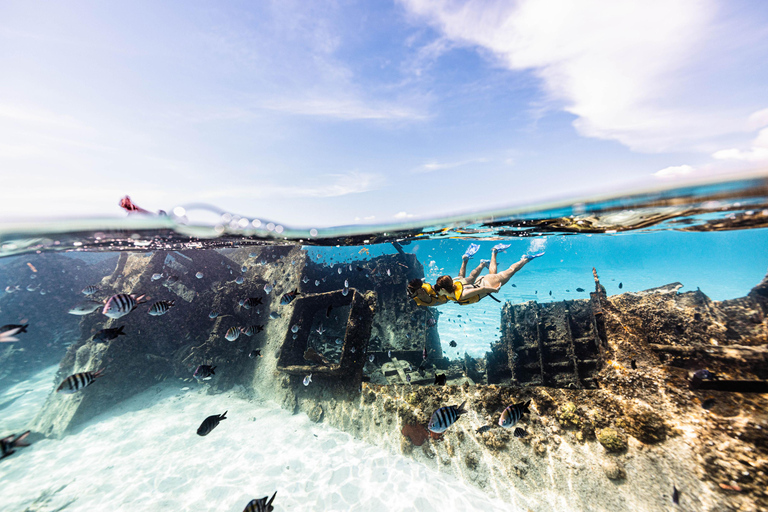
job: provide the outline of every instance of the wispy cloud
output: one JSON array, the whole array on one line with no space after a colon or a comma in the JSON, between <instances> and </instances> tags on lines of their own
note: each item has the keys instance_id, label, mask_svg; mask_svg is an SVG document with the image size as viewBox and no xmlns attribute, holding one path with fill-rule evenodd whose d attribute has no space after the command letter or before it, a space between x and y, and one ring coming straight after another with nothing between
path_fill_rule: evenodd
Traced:
<instances>
[{"instance_id":1,"label":"wispy cloud","mask_svg":"<svg viewBox=\"0 0 768 512\"><path fill-rule=\"evenodd\" d=\"M337 197L368 192L378 189L384 182L384 177L376 174L353 171L343 174L332 174L313 179L314 184L294 185L286 185L266 182L255 185L235 186L208 191L197 195L202 199L235 198L248 198L257 199L261 198L280 199L325 198Z\"/></svg>"},{"instance_id":2,"label":"wispy cloud","mask_svg":"<svg viewBox=\"0 0 768 512\"><path fill-rule=\"evenodd\" d=\"M414 214L411 214L404 211L399 211L401 212L396 213L393 217L397 219L404 219L414 217Z\"/></svg>"},{"instance_id":3,"label":"wispy cloud","mask_svg":"<svg viewBox=\"0 0 768 512\"><path fill-rule=\"evenodd\" d=\"M354 97L346 98L326 98L303 100L296 99L286 100L276 100L263 104L262 108L299 115L326 117L343 120L422 120L428 117L427 113L396 104L370 104Z\"/></svg>"},{"instance_id":4,"label":"wispy cloud","mask_svg":"<svg viewBox=\"0 0 768 512\"><path fill-rule=\"evenodd\" d=\"M431 0L400 0L412 14L438 28L442 38L479 48L509 70L534 72L551 101L575 116L574 127L584 136L615 140L635 150L656 152L692 148L706 140L745 130L742 106L732 104L736 95L718 89L722 82L707 90L704 82L716 82L717 56L707 50L708 38L734 39L737 34L722 34L722 26L714 28L718 7L713 0L639 0L622 2L550 0L439 2ZM718 101L713 102L706 94L716 94ZM702 76L712 76L713 80L703 80Z\"/></svg>"},{"instance_id":5,"label":"wispy cloud","mask_svg":"<svg viewBox=\"0 0 768 512\"><path fill-rule=\"evenodd\" d=\"M414 172L419 173L425 173L455 168L478 163L487 163L489 159L483 158L477 158L475 159L471 159L453 162L435 162L435 161L426 163L414 169Z\"/></svg>"}]
</instances>

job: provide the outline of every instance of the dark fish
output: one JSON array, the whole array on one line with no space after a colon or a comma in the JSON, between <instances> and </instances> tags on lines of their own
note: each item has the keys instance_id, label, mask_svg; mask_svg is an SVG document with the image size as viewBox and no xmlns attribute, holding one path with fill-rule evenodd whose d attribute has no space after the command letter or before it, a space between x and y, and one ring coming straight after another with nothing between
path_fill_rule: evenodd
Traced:
<instances>
[{"instance_id":1,"label":"dark fish","mask_svg":"<svg viewBox=\"0 0 768 512\"><path fill-rule=\"evenodd\" d=\"M451 343L450 341L449 346L453 347L453 348L457 347L457 343L453 340L451 340Z\"/></svg>"},{"instance_id":2,"label":"dark fish","mask_svg":"<svg viewBox=\"0 0 768 512\"><path fill-rule=\"evenodd\" d=\"M677 488L673 484L673 487L672 500L674 504L679 505L679 492Z\"/></svg>"},{"instance_id":3,"label":"dark fish","mask_svg":"<svg viewBox=\"0 0 768 512\"><path fill-rule=\"evenodd\" d=\"M454 405L438 408L433 414L430 420L427 428L432 432L440 434L445 431L454 423L458 420L461 415L469 412L464 409L466 402L465 400L459 407Z\"/></svg>"},{"instance_id":4,"label":"dark fish","mask_svg":"<svg viewBox=\"0 0 768 512\"><path fill-rule=\"evenodd\" d=\"M568 289L564 290L569 293L570 293L570 290Z\"/></svg>"},{"instance_id":5,"label":"dark fish","mask_svg":"<svg viewBox=\"0 0 768 512\"><path fill-rule=\"evenodd\" d=\"M117 328L103 329L97 332L92 338L94 342L100 342L105 343L112 340L116 339L119 335L127 335L123 332L124 326L121 326Z\"/></svg>"},{"instance_id":6,"label":"dark fish","mask_svg":"<svg viewBox=\"0 0 768 512\"><path fill-rule=\"evenodd\" d=\"M126 315L135 309L140 304L146 302L145 295L143 295L136 297L134 295L126 294L116 294L109 298L106 303L102 312L106 316L110 318L116 319Z\"/></svg>"},{"instance_id":7,"label":"dark fish","mask_svg":"<svg viewBox=\"0 0 768 512\"><path fill-rule=\"evenodd\" d=\"M527 436L527 432L523 429L518 427L517 429L516 427L513 433L513 436L517 438L522 438Z\"/></svg>"},{"instance_id":8,"label":"dark fish","mask_svg":"<svg viewBox=\"0 0 768 512\"><path fill-rule=\"evenodd\" d=\"M99 291L99 290L96 286L90 285L81 290L84 295L92 295Z\"/></svg>"},{"instance_id":9,"label":"dark fish","mask_svg":"<svg viewBox=\"0 0 768 512\"><path fill-rule=\"evenodd\" d=\"M333 307L332 305L329 305L326 312L326 317L329 318Z\"/></svg>"},{"instance_id":10,"label":"dark fish","mask_svg":"<svg viewBox=\"0 0 768 512\"><path fill-rule=\"evenodd\" d=\"M296 288L294 291L284 294L281 299L280 302L281 305L287 305L291 303L296 297L296 296L301 294L300 293Z\"/></svg>"},{"instance_id":11,"label":"dark fish","mask_svg":"<svg viewBox=\"0 0 768 512\"><path fill-rule=\"evenodd\" d=\"M261 357L261 351L258 349L254 350L252 350L249 354L249 358Z\"/></svg>"},{"instance_id":12,"label":"dark fish","mask_svg":"<svg viewBox=\"0 0 768 512\"><path fill-rule=\"evenodd\" d=\"M253 499L246 507L243 512L271 512L275 509L273 508L272 503L275 498L277 491L272 495L268 502L266 496L260 499Z\"/></svg>"},{"instance_id":13,"label":"dark fish","mask_svg":"<svg viewBox=\"0 0 768 512\"><path fill-rule=\"evenodd\" d=\"M486 425L484 425L477 429L476 432L477 434L481 434L488 431L492 428L492 426Z\"/></svg>"},{"instance_id":14,"label":"dark fish","mask_svg":"<svg viewBox=\"0 0 768 512\"><path fill-rule=\"evenodd\" d=\"M537 294L538 293L536 289L535 294Z\"/></svg>"},{"instance_id":15,"label":"dark fish","mask_svg":"<svg viewBox=\"0 0 768 512\"><path fill-rule=\"evenodd\" d=\"M513 283L511 286L513 287L517 287L516 284Z\"/></svg>"},{"instance_id":16,"label":"dark fish","mask_svg":"<svg viewBox=\"0 0 768 512\"><path fill-rule=\"evenodd\" d=\"M621 281L618 286L619 289L622 289L623 288L623 284Z\"/></svg>"},{"instance_id":17,"label":"dark fish","mask_svg":"<svg viewBox=\"0 0 768 512\"><path fill-rule=\"evenodd\" d=\"M356 266L356 269L359 271L365 271L365 268L358 266Z\"/></svg>"},{"instance_id":18,"label":"dark fish","mask_svg":"<svg viewBox=\"0 0 768 512\"><path fill-rule=\"evenodd\" d=\"M638 369L637 368L637 364L635 359L631 359L630 364L631 368L634 370Z\"/></svg>"},{"instance_id":19,"label":"dark fish","mask_svg":"<svg viewBox=\"0 0 768 512\"><path fill-rule=\"evenodd\" d=\"M16 342L20 340L14 336L22 329L18 328L15 328L4 332L0 332L0 343L11 342Z\"/></svg>"},{"instance_id":20,"label":"dark fish","mask_svg":"<svg viewBox=\"0 0 768 512\"><path fill-rule=\"evenodd\" d=\"M19 447L29 446L29 444L25 442L26 437L30 434L29 430L19 435L14 437L13 435L0 439L0 449L2 454L0 457L0 459L7 457L15 452L14 448Z\"/></svg>"},{"instance_id":21,"label":"dark fish","mask_svg":"<svg viewBox=\"0 0 768 512\"><path fill-rule=\"evenodd\" d=\"M17 329L14 334L27 333L27 328L29 324L22 324L24 325L16 324L7 324L0 327L0 333Z\"/></svg>"},{"instance_id":22,"label":"dark fish","mask_svg":"<svg viewBox=\"0 0 768 512\"><path fill-rule=\"evenodd\" d=\"M509 428L513 426L521 419L524 414L529 412L529 407L531 400L515 404L508 406L501 414L498 424L504 428Z\"/></svg>"},{"instance_id":23,"label":"dark fish","mask_svg":"<svg viewBox=\"0 0 768 512\"><path fill-rule=\"evenodd\" d=\"M175 300L168 301L160 301L156 302L150 307L149 314L153 316L159 316L163 315L169 311L171 307L175 306Z\"/></svg>"},{"instance_id":24,"label":"dark fish","mask_svg":"<svg viewBox=\"0 0 768 512\"><path fill-rule=\"evenodd\" d=\"M447 381L446 375L444 374L435 374L435 379L434 384L437 385L445 385Z\"/></svg>"},{"instance_id":25,"label":"dark fish","mask_svg":"<svg viewBox=\"0 0 768 512\"><path fill-rule=\"evenodd\" d=\"M61 392L67 394L72 394L85 387L91 384L99 377L103 375L104 369L93 372L85 372L74 374L68 377L60 384L56 390L56 392Z\"/></svg>"},{"instance_id":26,"label":"dark fish","mask_svg":"<svg viewBox=\"0 0 768 512\"><path fill-rule=\"evenodd\" d=\"M201 436L205 436L209 434L223 419L227 419L225 415L229 411L225 411L225 413L218 415L214 415L210 416L205 419L197 430L197 434Z\"/></svg>"},{"instance_id":27,"label":"dark fish","mask_svg":"<svg viewBox=\"0 0 768 512\"><path fill-rule=\"evenodd\" d=\"M578 292L582 292L586 291L584 289L579 287L580 288L576 288L576 291Z\"/></svg>"},{"instance_id":28,"label":"dark fish","mask_svg":"<svg viewBox=\"0 0 768 512\"><path fill-rule=\"evenodd\" d=\"M246 309L252 309L250 308L255 307L258 305L262 305L262 298L260 297L256 298L252 297L248 297L243 303L243 307Z\"/></svg>"},{"instance_id":29,"label":"dark fish","mask_svg":"<svg viewBox=\"0 0 768 512\"><path fill-rule=\"evenodd\" d=\"M205 380L209 378L213 375L215 375L214 369L217 367L208 365L199 365L196 369L193 375L194 379L201 379Z\"/></svg>"},{"instance_id":30,"label":"dark fish","mask_svg":"<svg viewBox=\"0 0 768 512\"><path fill-rule=\"evenodd\" d=\"M168 277L166 281L166 284L170 285L174 284L179 281L179 277L174 275L172 275Z\"/></svg>"},{"instance_id":31,"label":"dark fish","mask_svg":"<svg viewBox=\"0 0 768 512\"><path fill-rule=\"evenodd\" d=\"M713 398L708 398L702 403L702 407L706 410L710 410L715 404L715 399Z\"/></svg>"},{"instance_id":32,"label":"dark fish","mask_svg":"<svg viewBox=\"0 0 768 512\"><path fill-rule=\"evenodd\" d=\"M552 291L550 289L549 293L550 297L552 295Z\"/></svg>"}]
</instances>

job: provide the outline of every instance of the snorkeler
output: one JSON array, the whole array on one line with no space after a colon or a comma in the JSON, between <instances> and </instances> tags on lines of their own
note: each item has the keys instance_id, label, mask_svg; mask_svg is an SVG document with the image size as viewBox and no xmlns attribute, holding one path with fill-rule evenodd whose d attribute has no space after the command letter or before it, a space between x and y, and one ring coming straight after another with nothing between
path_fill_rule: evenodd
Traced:
<instances>
[{"instance_id":1,"label":"snorkeler","mask_svg":"<svg viewBox=\"0 0 768 512\"><path fill-rule=\"evenodd\" d=\"M440 297L444 297L461 305L473 304L492 293L498 292L501 287L509 281L512 276L531 260L544 254L543 252L530 255L526 254L517 262L513 264L506 270L497 273L497 254L507 249L510 244L498 244L492 248L492 256L490 262L483 260L480 266L471 273L469 278L464 278L461 270L458 278L454 279L447 275L442 276L437 280L433 289ZM476 277L487 263L490 273L480 277ZM467 256L465 252L462 265L462 270L466 269Z\"/></svg>"},{"instance_id":2,"label":"snorkeler","mask_svg":"<svg viewBox=\"0 0 768 512\"><path fill-rule=\"evenodd\" d=\"M417 305L430 307L444 304L449 300L446 296L438 294L429 283L424 283L422 279L413 279L408 284L407 290L408 296L414 300ZM469 284L475 281L486 264L486 262L482 262L478 267L471 272L469 277L465 278L466 269L468 261L479 250L480 245L472 243L468 248L462 257L462 263L457 280L460 280L464 284Z\"/></svg>"}]
</instances>

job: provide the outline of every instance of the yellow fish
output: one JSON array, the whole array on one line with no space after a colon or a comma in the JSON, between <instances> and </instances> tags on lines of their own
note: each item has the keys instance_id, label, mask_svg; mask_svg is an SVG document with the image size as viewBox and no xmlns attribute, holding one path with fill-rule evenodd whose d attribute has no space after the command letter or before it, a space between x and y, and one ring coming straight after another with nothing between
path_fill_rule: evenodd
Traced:
<instances>
[{"instance_id":1,"label":"yellow fish","mask_svg":"<svg viewBox=\"0 0 768 512\"><path fill-rule=\"evenodd\" d=\"M369 255L369 250L366 248L362 248L359 252L359 254L363 254L364 253Z\"/></svg>"}]
</instances>

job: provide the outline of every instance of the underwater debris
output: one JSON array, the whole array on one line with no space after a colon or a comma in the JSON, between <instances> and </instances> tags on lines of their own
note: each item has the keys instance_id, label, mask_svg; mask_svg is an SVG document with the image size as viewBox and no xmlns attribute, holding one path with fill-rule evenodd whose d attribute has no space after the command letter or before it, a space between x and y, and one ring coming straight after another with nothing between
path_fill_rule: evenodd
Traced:
<instances>
[{"instance_id":1,"label":"underwater debris","mask_svg":"<svg viewBox=\"0 0 768 512\"><path fill-rule=\"evenodd\" d=\"M315 350L314 348L310 347L304 352L303 356L305 360L319 364L327 365L331 363L326 357Z\"/></svg>"}]
</instances>

